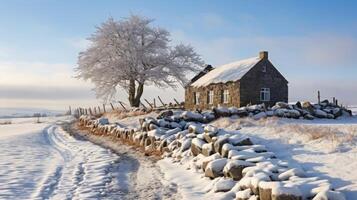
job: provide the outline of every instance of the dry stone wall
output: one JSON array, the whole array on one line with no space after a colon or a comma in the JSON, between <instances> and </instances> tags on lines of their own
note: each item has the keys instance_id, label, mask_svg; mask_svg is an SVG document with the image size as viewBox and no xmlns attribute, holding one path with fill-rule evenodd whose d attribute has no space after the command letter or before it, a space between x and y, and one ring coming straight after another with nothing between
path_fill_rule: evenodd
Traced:
<instances>
[{"instance_id":1,"label":"dry stone wall","mask_svg":"<svg viewBox=\"0 0 357 200\"><path fill-rule=\"evenodd\" d=\"M96 119L86 116L81 116L79 120L79 124L90 129L93 134L100 134L106 136L112 136L131 142L131 144L142 146L146 151L156 151L161 153L163 157L169 157L175 162L181 163L186 162L190 162L190 169L201 171L203 175L212 179L212 187L206 192L220 192L224 193L225 199L235 199L246 200L250 199L271 200L278 200L282 199L295 200L307 199L320 200L341 200L345 199L343 194L334 190L333 186L326 180L319 177L309 177L300 166L293 165L276 157L274 152L270 152L264 145L256 144L248 137L243 136L239 131L228 131L209 125L201 123L214 117L214 113L209 113L203 114L188 112L184 112L179 115L174 115L172 111L165 111L156 118L144 118L140 120L141 126L136 129L128 129L121 127L116 124L109 124L108 120L104 118Z\"/></svg>"}]
</instances>

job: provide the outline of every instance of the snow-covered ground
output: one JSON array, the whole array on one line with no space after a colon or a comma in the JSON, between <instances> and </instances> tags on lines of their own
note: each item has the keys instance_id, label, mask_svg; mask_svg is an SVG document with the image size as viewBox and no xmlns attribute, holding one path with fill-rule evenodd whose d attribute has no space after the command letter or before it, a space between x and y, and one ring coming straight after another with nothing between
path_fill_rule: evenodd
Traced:
<instances>
[{"instance_id":1,"label":"snow-covered ground","mask_svg":"<svg viewBox=\"0 0 357 200\"><path fill-rule=\"evenodd\" d=\"M210 123L220 128L224 128L228 130L235 130L240 129L240 134L251 137L255 144L263 144L271 151L275 153L279 159L286 160L293 165L301 166L306 171L308 176L317 176L327 180L339 191L343 192L347 199L357 199L357 174L353 172L357 167L357 116L352 117L340 118L336 120L320 119L310 120L275 118L271 118L256 120L249 118L235 119L237 118L222 118ZM165 175L165 178L177 184L179 192L183 199L222 199L222 193L206 193L213 183L202 174L188 169L190 164L182 165L178 163L173 163L169 157L157 162ZM125 120L116 120L123 125L133 126L128 117ZM144 116L138 116L132 119L136 120Z\"/></svg>"},{"instance_id":2,"label":"snow-covered ground","mask_svg":"<svg viewBox=\"0 0 357 200\"><path fill-rule=\"evenodd\" d=\"M6 125L0 125L0 199L134 199L156 199L160 197L168 197L175 194L175 188L168 183L163 187L160 170L148 159L143 156L132 155L133 151L128 150L117 145L118 154L108 149L71 135L62 129L61 124L70 119L62 117L63 118L46 118L43 123L35 123L36 119L14 119L12 124Z\"/></svg>"},{"instance_id":3,"label":"snow-covered ground","mask_svg":"<svg viewBox=\"0 0 357 200\"><path fill-rule=\"evenodd\" d=\"M62 129L62 124L69 121L69 117L48 117L42 119L42 123L37 123L35 118L22 118L12 119L12 124L0 125L0 199L88 199L92 198L113 199L205 199L220 199L224 193L207 193L213 182L198 172L186 169L190 166L174 163L168 158L155 162L141 153L127 147L100 137L86 138L96 142L98 146L86 140L71 136L68 132ZM348 199L357 199L357 174L353 172L357 167L357 117L334 120L315 120L309 121L303 120L270 118L258 120L249 119L221 118L211 123L217 127L232 130L240 129L241 134L251 137L255 144L263 144L279 158L301 166L310 176L318 176L329 180L337 190L342 191ZM136 116L123 119L110 119L128 127L139 127L138 119L143 116ZM154 117L155 113L144 115Z\"/></svg>"},{"instance_id":4,"label":"snow-covered ground","mask_svg":"<svg viewBox=\"0 0 357 200\"><path fill-rule=\"evenodd\" d=\"M341 191L345 194L347 199L357 199L357 173L353 170L357 169L357 116L350 118L343 118L335 120L310 120L280 119L270 118L257 121L250 119L242 119L222 118L212 123L216 126L230 130L240 129L241 134L251 137L254 143L259 144L264 144L268 149L276 154L278 158L294 163L299 164L309 175L322 177L329 180L337 190Z\"/></svg>"},{"instance_id":5,"label":"snow-covered ground","mask_svg":"<svg viewBox=\"0 0 357 200\"><path fill-rule=\"evenodd\" d=\"M64 113L64 111L51 110L46 109L30 108L0 108L0 119L3 118L11 118L28 117L32 117L35 113L39 113L43 115L50 116L63 115Z\"/></svg>"},{"instance_id":6,"label":"snow-covered ground","mask_svg":"<svg viewBox=\"0 0 357 200\"><path fill-rule=\"evenodd\" d=\"M357 115L357 105L353 105L355 106L350 106L348 107L351 111L352 110L353 115Z\"/></svg>"}]
</instances>

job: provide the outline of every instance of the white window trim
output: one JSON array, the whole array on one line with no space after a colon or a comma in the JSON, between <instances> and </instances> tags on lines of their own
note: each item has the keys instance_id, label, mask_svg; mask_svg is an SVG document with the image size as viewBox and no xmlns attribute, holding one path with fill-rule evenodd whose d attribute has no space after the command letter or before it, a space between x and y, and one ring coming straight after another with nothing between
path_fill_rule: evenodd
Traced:
<instances>
[{"instance_id":1,"label":"white window trim","mask_svg":"<svg viewBox=\"0 0 357 200\"><path fill-rule=\"evenodd\" d=\"M271 101L270 100L270 96L271 96L270 92L270 88L261 88L260 93L260 101L265 102Z\"/></svg>"},{"instance_id":2,"label":"white window trim","mask_svg":"<svg viewBox=\"0 0 357 200\"><path fill-rule=\"evenodd\" d=\"M195 101L195 105L199 105L199 101L200 93L199 92L195 92L194 95L195 100L193 101Z\"/></svg>"},{"instance_id":3,"label":"white window trim","mask_svg":"<svg viewBox=\"0 0 357 200\"><path fill-rule=\"evenodd\" d=\"M213 104L214 96L214 91L213 90L209 90L208 93L208 104L212 105Z\"/></svg>"},{"instance_id":4,"label":"white window trim","mask_svg":"<svg viewBox=\"0 0 357 200\"><path fill-rule=\"evenodd\" d=\"M224 90L223 93L223 103L227 103L225 104L229 103L230 93L229 95L229 90Z\"/></svg>"}]
</instances>

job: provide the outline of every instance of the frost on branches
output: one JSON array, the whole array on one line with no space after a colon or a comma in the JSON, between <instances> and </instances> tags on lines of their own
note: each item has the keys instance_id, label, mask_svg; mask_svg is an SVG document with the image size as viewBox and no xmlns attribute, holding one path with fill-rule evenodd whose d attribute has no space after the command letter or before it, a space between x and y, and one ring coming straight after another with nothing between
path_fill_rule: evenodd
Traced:
<instances>
[{"instance_id":1,"label":"frost on branches","mask_svg":"<svg viewBox=\"0 0 357 200\"><path fill-rule=\"evenodd\" d=\"M177 87L177 83L183 85L187 82L186 73L192 71L197 72L203 64L201 58L194 50L191 46L182 44L175 46L170 46L169 32L163 28L151 26L153 20L138 16L133 15L126 19L116 21L112 17L98 27L95 33L88 38L92 45L85 51L79 54L77 72L77 78L88 80L94 83L97 97L107 100L112 98L116 92L116 88L120 87L127 91L130 104L135 107L139 106L140 102L140 98L144 89L144 85L154 85L158 87Z\"/></svg>"}]
</instances>

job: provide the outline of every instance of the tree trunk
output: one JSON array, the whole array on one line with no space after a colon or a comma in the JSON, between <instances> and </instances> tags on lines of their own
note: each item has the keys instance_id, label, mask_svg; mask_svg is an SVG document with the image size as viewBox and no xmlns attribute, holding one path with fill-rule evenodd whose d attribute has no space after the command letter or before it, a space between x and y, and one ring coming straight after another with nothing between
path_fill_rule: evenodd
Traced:
<instances>
[{"instance_id":1,"label":"tree trunk","mask_svg":"<svg viewBox=\"0 0 357 200\"><path fill-rule=\"evenodd\" d=\"M131 106L134 107L139 107L140 105L140 99L143 93L144 85L143 83L138 83L138 84L137 88L136 85L135 80L130 80L129 85L129 96L128 98Z\"/></svg>"}]
</instances>

